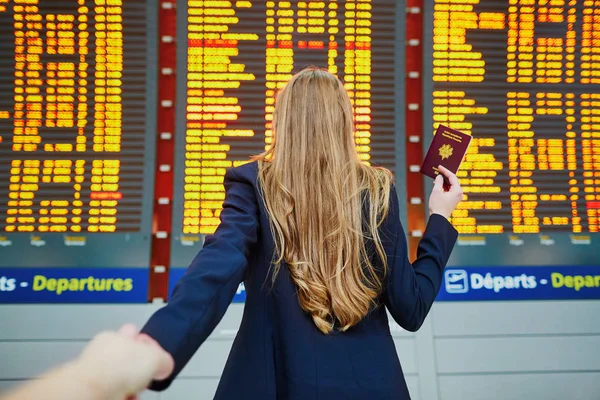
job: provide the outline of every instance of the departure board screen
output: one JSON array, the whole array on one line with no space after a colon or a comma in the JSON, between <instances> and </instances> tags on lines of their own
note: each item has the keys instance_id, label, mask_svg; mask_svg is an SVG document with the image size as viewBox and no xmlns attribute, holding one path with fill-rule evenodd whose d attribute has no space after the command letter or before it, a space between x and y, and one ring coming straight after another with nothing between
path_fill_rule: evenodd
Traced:
<instances>
[{"instance_id":1,"label":"departure board screen","mask_svg":"<svg viewBox=\"0 0 600 400\"><path fill-rule=\"evenodd\" d=\"M453 265L579 265L597 265L600 218L600 0L426 0L424 66L425 126L429 138L439 123L474 135L471 145L458 174L465 193L464 200L452 216L452 222L461 235L451 261Z\"/></svg>"},{"instance_id":2,"label":"departure board screen","mask_svg":"<svg viewBox=\"0 0 600 400\"><path fill-rule=\"evenodd\" d=\"M393 0L281 1L212 1L187 0L178 10L178 83L176 143L177 162L175 172L172 267L187 266L205 235L213 233L217 227L224 196L223 177L227 168L247 162L250 156L260 154L272 142L271 124L276 93L296 72L309 65L326 68L343 80L353 102L355 118L357 149L365 162L386 167L395 172L397 166L396 138L401 110L396 100L401 61L396 50L404 45L398 39L397 2Z\"/></svg>"},{"instance_id":3,"label":"departure board screen","mask_svg":"<svg viewBox=\"0 0 600 400\"><path fill-rule=\"evenodd\" d=\"M157 8L154 1L136 0L0 0L0 202L0 266L12 267L25 266L148 266L149 254L156 101L155 89L156 81L155 54L156 31L148 33L148 24L155 24Z\"/></svg>"}]
</instances>

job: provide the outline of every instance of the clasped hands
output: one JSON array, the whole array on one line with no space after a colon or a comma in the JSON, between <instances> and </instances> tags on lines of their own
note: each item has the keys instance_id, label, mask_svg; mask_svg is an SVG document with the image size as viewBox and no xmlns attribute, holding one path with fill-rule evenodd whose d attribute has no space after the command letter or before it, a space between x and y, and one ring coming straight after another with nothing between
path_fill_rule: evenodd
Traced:
<instances>
[{"instance_id":1,"label":"clasped hands","mask_svg":"<svg viewBox=\"0 0 600 400\"><path fill-rule=\"evenodd\" d=\"M155 340L145 334L140 334L134 325L126 324L117 331L108 331L97 334L88 344L77 359L72 362L75 373L95 391L99 394L101 399L135 399L137 394L145 389L153 379L165 379L171 375L174 367L174 360Z\"/></svg>"}]
</instances>

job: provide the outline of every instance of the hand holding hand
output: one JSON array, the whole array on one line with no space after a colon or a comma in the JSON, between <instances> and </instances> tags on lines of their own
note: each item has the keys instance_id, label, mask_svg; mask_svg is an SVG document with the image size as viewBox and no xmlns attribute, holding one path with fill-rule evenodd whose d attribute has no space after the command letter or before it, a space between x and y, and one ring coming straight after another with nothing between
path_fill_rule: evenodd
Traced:
<instances>
[{"instance_id":1,"label":"hand holding hand","mask_svg":"<svg viewBox=\"0 0 600 400\"><path fill-rule=\"evenodd\" d=\"M80 374L92 385L106 394L106 398L122 399L131 397L145 389L152 379L164 379L172 373L174 366L174 362L171 356L165 351L152 339L146 335L140 335L134 325L125 325L117 332L103 332L94 337L81 354L75 364Z\"/></svg>"},{"instance_id":2,"label":"hand holding hand","mask_svg":"<svg viewBox=\"0 0 600 400\"><path fill-rule=\"evenodd\" d=\"M455 174L450 171L446 168L440 165L438 168L440 173L436 178L429 200L429 208L430 214L438 214L443 216L448 219L456 207L462 200L463 196L463 192L458 179ZM450 187L448 191L444 191L444 181L443 176L447 177Z\"/></svg>"}]
</instances>

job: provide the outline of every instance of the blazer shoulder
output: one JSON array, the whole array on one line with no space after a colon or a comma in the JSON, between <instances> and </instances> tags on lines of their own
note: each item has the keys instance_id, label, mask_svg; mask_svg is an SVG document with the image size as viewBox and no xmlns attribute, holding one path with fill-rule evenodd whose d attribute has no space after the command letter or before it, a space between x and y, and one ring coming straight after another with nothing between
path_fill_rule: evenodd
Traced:
<instances>
[{"instance_id":1,"label":"blazer shoulder","mask_svg":"<svg viewBox=\"0 0 600 400\"><path fill-rule=\"evenodd\" d=\"M254 185L256 185L258 178L258 161L252 161L250 162L236 167L230 168L229 173L235 175L238 179L242 179Z\"/></svg>"}]
</instances>

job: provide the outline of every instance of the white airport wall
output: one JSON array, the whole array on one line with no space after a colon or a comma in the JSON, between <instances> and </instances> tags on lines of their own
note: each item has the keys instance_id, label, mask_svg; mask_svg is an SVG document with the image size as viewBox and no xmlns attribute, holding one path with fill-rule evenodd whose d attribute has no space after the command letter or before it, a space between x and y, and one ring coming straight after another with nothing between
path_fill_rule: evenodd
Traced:
<instances>
[{"instance_id":1,"label":"white airport wall","mask_svg":"<svg viewBox=\"0 0 600 400\"><path fill-rule=\"evenodd\" d=\"M396 325L392 326L396 345L413 400L597 400L600 396L600 301L546 301L542 302L486 302L436 303L427 321L417 335L404 331ZM134 322L140 327L159 305L3 305L0 311L0 392L76 355L93 335L103 329L114 329L126 322ZM159 394L148 392L141 396L143 400L164 400L211 399L214 392L242 314L243 304L233 304L219 325L169 390Z\"/></svg>"}]
</instances>

